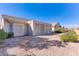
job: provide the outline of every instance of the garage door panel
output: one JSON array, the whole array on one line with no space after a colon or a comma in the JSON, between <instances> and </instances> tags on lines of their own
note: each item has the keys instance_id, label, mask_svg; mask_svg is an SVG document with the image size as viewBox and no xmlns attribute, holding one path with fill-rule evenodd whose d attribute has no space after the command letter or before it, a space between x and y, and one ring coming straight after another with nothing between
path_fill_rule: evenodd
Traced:
<instances>
[{"instance_id":1,"label":"garage door panel","mask_svg":"<svg viewBox=\"0 0 79 59\"><path fill-rule=\"evenodd\" d=\"M17 24L15 23L13 27L14 36L21 36L25 34L24 31L25 33L24 29L25 31L24 26L24 24Z\"/></svg>"}]
</instances>

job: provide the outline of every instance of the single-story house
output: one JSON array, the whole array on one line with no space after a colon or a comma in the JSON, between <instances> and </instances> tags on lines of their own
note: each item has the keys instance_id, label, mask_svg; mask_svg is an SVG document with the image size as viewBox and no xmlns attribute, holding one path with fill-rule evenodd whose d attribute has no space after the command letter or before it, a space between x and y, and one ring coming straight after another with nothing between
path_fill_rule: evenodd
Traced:
<instances>
[{"instance_id":1,"label":"single-story house","mask_svg":"<svg viewBox=\"0 0 79 59\"><path fill-rule=\"evenodd\" d=\"M17 17L6 15L0 15L0 29L2 29L6 32L10 32L14 34L14 36L18 36L29 35L43 35L52 33L52 32L53 27L54 29L53 24L52 25L47 23L42 22L34 20L30 20Z\"/></svg>"}]
</instances>

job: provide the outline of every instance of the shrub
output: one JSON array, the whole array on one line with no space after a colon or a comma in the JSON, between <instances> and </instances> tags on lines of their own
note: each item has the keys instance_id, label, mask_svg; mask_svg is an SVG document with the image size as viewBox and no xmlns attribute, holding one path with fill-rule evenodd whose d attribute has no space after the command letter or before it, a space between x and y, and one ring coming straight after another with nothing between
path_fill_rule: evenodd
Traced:
<instances>
[{"instance_id":1,"label":"shrub","mask_svg":"<svg viewBox=\"0 0 79 59\"><path fill-rule=\"evenodd\" d=\"M55 33L61 33L61 32L60 28L56 29L55 28Z\"/></svg>"},{"instance_id":2,"label":"shrub","mask_svg":"<svg viewBox=\"0 0 79 59\"><path fill-rule=\"evenodd\" d=\"M14 34L12 33L8 33L8 37L6 38L10 38L13 37Z\"/></svg>"},{"instance_id":3,"label":"shrub","mask_svg":"<svg viewBox=\"0 0 79 59\"><path fill-rule=\"evenodd\" d=\"M64 28L59 28L55 29L56 34L57 33L60 33L67 32Z\"/></svg>"},{"instance_id":4,"label":"shrub","mask_svg":"<svg viewBox=\"0 0 79 59\"><path fill-rule=\"evenodd\" d=\"M68 33L61 35L61 41L66 42L76 42L77 40L77 36L75 32L73 31L69 31Z\"/></svg>"},{"instance_id":5,"label":"shrub","mask_svg":"<svg viewBox=\"0 0 79 59\"><path fill-rule=\"evenodd\" d=\"M53 27L55 28L55 33L63 33L68 31L68 29L57 25L58 26Z\"/></svg>"},{"instance_id":6,"label":"shrub","mask_svg":"<svg viewBox=\"0 0 79 59\"><path fill-rule=\"evenodd\" d=\"M8 37L8 33L7 33L2 29L0 29L0 40L3 40L7 38Z\"/></svg>"}]
</instances>

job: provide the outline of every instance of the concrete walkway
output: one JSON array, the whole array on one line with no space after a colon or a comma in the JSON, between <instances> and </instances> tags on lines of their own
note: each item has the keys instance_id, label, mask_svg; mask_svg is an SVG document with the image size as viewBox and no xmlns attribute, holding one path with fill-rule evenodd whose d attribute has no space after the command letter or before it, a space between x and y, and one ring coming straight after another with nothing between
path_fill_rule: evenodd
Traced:
<instances>
[{"instance_id":1,"label":"concrete walkway","mask_svg":"<svg viewBox=\"0 0 79 59\"><path fill-rule=\"evenodd\" d=\"M79 56L79 43L64 43L62 44L61 40L60 42L60 37L59 37L61 34L56 35L58 34L54 35L50 35L38 36L30 36L20 37L12 38L8 39L3 42L2 47L0 44L0 55L7 56L5 55L10 56L10 55L13 56L74 56L72 55L76 56L74 55L78 56L77 55Z\"/></svg>"}]
</instances>

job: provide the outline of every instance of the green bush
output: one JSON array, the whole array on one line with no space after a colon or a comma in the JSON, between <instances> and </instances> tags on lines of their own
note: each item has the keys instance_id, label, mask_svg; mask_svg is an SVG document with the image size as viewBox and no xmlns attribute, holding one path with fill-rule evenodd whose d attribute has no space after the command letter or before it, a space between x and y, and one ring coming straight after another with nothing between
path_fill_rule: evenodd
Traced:
<instances>
[{"instance_id":1,"label":"green bush","mask_svg":"<svg viewBox=\"0 0 79 59\"><path fill-rule=\"evenodd\" d=\"M8 33L8 37L6 38L10 38L14 36L14 34L12 33Z\"/></svg>"},{"instance_id":2,"label":"green bush","mask_svg":"<svg viewBox=\"0 0 79 59\"><path fill-rule=\"evenodd\" d=\"M77 40L77 34L73 31L69 31L68 33L61 35L61 41L66 42L76 42Z\"/></svg>"},{"instance_id":3,"label":"green bush","mask_svg":"<svg viewBox=\"0 0 79 59\"><path fill-rule=\"evenodd\" d=\"M0 40L3 40L7 38L8 36L8 32L7 34L4 30L0 29Z\"/></svg>"},{"instance_id":4,"label":"green bush","mask_svg":"<svg viewBox=\"0 0 79 59\"><path fill-rule=\"evenodd\" d=\"M61 29L57 29L56 28L55 33L62 33Z\"/></svg>"}]
</instances>

